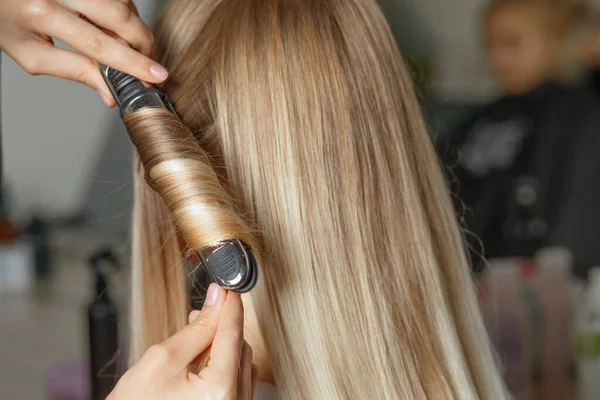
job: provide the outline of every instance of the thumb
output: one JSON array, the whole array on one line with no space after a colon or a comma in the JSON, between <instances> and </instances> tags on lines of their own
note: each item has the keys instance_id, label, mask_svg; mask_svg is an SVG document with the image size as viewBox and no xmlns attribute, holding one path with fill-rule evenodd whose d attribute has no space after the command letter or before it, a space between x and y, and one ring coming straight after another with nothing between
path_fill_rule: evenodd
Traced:
<instances>
[{"instance_id":1,"label":"thumb","mask_svg":"<svg viewBox=\"0 0 600 400\"><path fill-rule=\"evenodd\" d=\"M163 345L169 356L169 361L174 367L185 369L203 352L212 344L216 331L218 323L220 310L226 296L226 291L213 282L209 287L203 309L199 311L193 320L187 326L164 342Z\"/></svg>"},{"instance_id":2,"label":"thumb","mask_svg":"<svg viewBox=\"0 0 600 400\"><path fill-rule=\"evenodd\" d=\"M192 310L189 315L188 318L188 323L191 323L200 315L201 311L199 310Z\"/></svg>"},{"instance_id":3,"label":"thumb","mask_svg":"<svg viewBox=\"0 0 600 400\"><path fill-rule=\"evenodd\" d=\"M214 283L211 283L206 293L203 305L203 312L206 308L218 306L217 302L224 300L224 297L220 298L219 296L222 295L224 290ZM188 323L193 323L193 321L201 315L201 310L194 310L189 313L188 319Z\"/></svg>"}]
</instances>

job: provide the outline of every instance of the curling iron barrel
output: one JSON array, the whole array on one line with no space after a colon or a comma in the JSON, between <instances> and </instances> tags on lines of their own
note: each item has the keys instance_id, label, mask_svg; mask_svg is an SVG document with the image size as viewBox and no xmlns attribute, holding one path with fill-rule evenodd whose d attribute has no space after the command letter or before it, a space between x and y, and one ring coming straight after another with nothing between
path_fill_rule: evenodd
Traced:
<instances>
[{"instance_id":1,"label":"curling iron barrel","mask_svg":"<svg viewBox=\"0 0 600 400\"><path fill-rule=\"evenodd\" d=\"M196 250L201 261L214 282L226 289L241 293L249 292L256 285L258 274L258 268L256 259L251 248L239 239L232 239L217 242ZM134 77L108 67L101 64L100 69L103 77L111 92L120 110L120 114L123 119L129 118L136 113L148 109L165 109L177 117L177 113L166 95L161 92L157 86L147 84ZM142 161L147 174L151 168ZM155 189L164 198L165 194ZM165 203L169 204L169 200L165 199ZM138 147L138 152L142 151Z\"/></svg>"}]
</instances>

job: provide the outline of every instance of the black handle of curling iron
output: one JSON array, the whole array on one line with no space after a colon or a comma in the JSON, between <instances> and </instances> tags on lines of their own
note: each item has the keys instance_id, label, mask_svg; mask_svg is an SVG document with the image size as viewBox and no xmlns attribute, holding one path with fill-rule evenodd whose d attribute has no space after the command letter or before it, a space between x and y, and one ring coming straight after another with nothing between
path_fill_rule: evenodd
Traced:
<instances>
[{"instance_id":1,"label":"black handle of curling iron","mask_svg":"<svg viewBox=\"0 0 600 400\"><path fill-rule=\"evenodd\" d=\"M226 240L196 251L213 281L225 289L240 293L248 292L255 286L258 276L258 265L252 250L244 243L238 239ZM166 95L162 93L156 85L148 85L134 77L100 64L100 71L119 108L122 119L123 118L143 109L152 108L167 109L177 117L177 113Z\"/></svg>"},{"instance_id":2,"label":"black handle of curling iron","mask_svg":"<svg viewBox=\"0 0 600 400\"><path fill-rule=\"evenodd\" d=\"M167 96L160 92L159 88L155 85L148 85L134 77L106 66L100 64L100 69L103 77L109 89L119 108L122 119L123 118L137 111L147 108L159 108L166 109L176 115L175 111Z\"/></svg>"}]
</instances>

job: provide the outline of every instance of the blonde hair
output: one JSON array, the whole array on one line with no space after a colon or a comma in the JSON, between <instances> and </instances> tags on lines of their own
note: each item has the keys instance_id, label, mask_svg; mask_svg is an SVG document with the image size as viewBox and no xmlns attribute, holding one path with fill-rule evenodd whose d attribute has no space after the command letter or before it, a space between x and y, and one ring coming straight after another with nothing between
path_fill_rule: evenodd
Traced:
<instances>
[{"instance_id":1,"label":"blonde hair","mask_svg":"<svg viewBox=\"0 0 600 400\"><path fill-rule=\"evenodd\" d=\"M189 143L187 150L169 150L160 161L148 162L148 149L139 153L148 175L137 165L135 199L132 358L134 362L151 345L167 338L185 323L186 302L182 253L178 238L180 232L191 250L239 234L258 252L261 279L251 295L280 395L286 399L477 399L502 399L504 392L480 314L461 237L450 198L407 73L385 20L374 0L176 0L167 5L156 28L157 57L172 73L164 87L188 130L155 110L127 124L138 150L152 145L153 138L163 138L161 143ZM220 206L203 214L178 214L180 207L203 208L216 202ZM211 222L223 220L234 221L234 230ZM158 168L163 162L177 164L177 168ZM149 153L162 156L159 147ZM166 196L164 201L150 187Z\"/></svg>"}]
</instances>

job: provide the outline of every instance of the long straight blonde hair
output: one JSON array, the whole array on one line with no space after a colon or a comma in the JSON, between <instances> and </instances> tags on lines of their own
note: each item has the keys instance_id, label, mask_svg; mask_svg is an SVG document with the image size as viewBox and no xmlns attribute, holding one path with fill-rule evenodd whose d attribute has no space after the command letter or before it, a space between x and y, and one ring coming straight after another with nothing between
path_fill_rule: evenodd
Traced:
<instances>
[{"instance_id":1,"label":"long straight blonde hair","mask_svg":"<svg viewBox=\"0 0 600 400\"><path fill-rule=\"evenodd\" d=\"M164 87L194 139L207 154L205 162L213 168L233 208L248 225L241 229L259 249L260 281L251 295L281 398L287 399L503 399L504 391L481 318L456 216L408 75L386 23L374 0L171 0L156 24L157 57L172 73ZM144 180L144 170L136 168L134 243L132 360L136 360L150 346L167 338L183 325L188 307L184 282L184 253L178 243L181 230L166 205L184 203L190 199L164 201ZM151 122L160 116L147 115L146 123L129 126L139 142L156 135L169 135L169 127ZM207 244L188 237L185 232L207 229L202 218L187 217L184 231L185 246L194 249ZM183 179L198 167L184 163L169 179ZM192 201L203 202L201 194Z\"/></svg>"}]
</instances>

